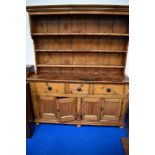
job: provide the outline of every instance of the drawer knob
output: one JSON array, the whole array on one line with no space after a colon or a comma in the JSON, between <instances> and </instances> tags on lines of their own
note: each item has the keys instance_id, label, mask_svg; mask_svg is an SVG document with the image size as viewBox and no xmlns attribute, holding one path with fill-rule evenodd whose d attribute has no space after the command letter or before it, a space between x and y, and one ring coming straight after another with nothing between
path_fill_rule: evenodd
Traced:
<instances>
[{"instance_id":1,"label":"drawer knob","mask_svg":"<svg viewBox=\"0 0 155 155\"><path fill-rule=\"evenodd\" d=\"M80 86L79 88L78 86L77 91L81 91L82 90Z\"/></svg>"},{"instance_id":2,"label":"drawer knob","mask_svg":"<svg viewBox=\"0 0 155 155\"><path fill-rule=\"evenodd\" d=\"M48 86L48 90L52 90L52 87L50 86Z\"/></svg>"},{"instance_id":3,"label":"drawer knob","mask_svg":"<svg viewBox=\"0 0 155 155\"><path fill-rule=\"evenodd\" d=\"M111 88L107 88L107 92L111 92Z\"/></svg>"}]
</instances>

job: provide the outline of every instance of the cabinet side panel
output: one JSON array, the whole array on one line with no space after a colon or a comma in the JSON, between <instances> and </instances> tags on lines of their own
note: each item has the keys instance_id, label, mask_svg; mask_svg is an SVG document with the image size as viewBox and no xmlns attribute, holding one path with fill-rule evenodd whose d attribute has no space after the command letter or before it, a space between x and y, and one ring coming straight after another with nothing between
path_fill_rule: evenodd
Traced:
<instances>
[{"instance_id":1,"label":"cabinet side panel","mask_svg":"<svg viewBox=\"0 0 155 155\"><path fill-rule=\"evenodd\" d=\"M37 96L35 92L35 83L34 82L30 82L30 86L32 101L33 109L35 117L36 118L40 118L39 107L38 108Z\"/></svg>"},{"instance_id":2,"label":"cabinet side panel","mask_svg":"<svg viewBox=\"0 0 155 155\"><path fill-rule=\"evenodd\" d=\"M128 101L129 93L129 86L130 85L126 84L124 86L124 93L123 104L121 117L120 121L123 122L124 122L126 114L129 104L129 99Z\"/></svg>"}]
</instances>

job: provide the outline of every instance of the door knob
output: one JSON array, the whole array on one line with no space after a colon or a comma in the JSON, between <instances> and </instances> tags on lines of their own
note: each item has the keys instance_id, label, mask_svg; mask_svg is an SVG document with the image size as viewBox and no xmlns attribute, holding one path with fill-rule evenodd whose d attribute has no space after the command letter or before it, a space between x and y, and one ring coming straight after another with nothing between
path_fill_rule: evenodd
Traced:
<instances>
[{"instance_id":1,"label":"door knob","mask_svg":"<svg viewBox=\"0 0 155 155\"><path fill-rule=\"evenodd\" d=\"M111 88L107 88L107 92L111 92Z\"/></svg>"},{"instance_id":2,"label":"door knob","mask_svg":"<svg viewBox=\"0 0 155 155\"><path fill-rule=\"evenodd\" d=\"M52 87L50 86L48 86L48 90L52 90Z\"/></svg>"},{"instance_id":3,"label":"door knob","mask_svg":"<svg viewBox=\"0 0 155 155\"><path fill-rule=\"evenodd\" d=\"M80 86L79 88L78 86L77 91L81 91L82 90Z\"/></svg>"}]
</instances>

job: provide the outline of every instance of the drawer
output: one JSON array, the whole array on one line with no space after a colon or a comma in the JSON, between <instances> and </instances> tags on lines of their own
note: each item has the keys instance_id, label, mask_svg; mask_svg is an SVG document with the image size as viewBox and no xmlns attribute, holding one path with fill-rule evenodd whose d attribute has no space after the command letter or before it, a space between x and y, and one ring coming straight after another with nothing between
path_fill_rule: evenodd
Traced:
<instances>
[{"instance_id":1,"label":"drawer","mask_svg":"<svg viewBox=\"0 0 155 155\"><path fill-rule=\"evenodd\" d=\"M95 84L94 87L94 94L98 94L111 95L123 95L124 91L124 85L110 84Z\"/></svg>"},{"instance_id":2,"label":"drawer","mask_svg":"<svg viewBox=\"0 0 155 155\"><path fill-rule=\"evenodd\" d=\"M44 82L35 82L35 91L39 93L65 93L65 84L63 83L58 83Z\"/></svg>"},{"instance_id":3,"label":"drawer","mask_svg":"<svg viewBox=\"0 0 155 155\"><path fill-rule=\"evenodd\" d=\"M72 94L81 94L79 93L84 94L84 93L87 94L89 93L89 84L68 84L67 87L67 93Z\"/></svg>"}]
</instances>

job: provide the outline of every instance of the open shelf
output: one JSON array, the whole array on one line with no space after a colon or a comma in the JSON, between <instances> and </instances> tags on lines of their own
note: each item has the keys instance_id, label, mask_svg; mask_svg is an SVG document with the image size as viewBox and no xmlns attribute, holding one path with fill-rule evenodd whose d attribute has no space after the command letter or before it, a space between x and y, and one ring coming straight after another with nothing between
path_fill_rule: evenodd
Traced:
<instances>
[{"instance_id":1,"label":"open shelf","mask_svg":"<svg viewBox=\"0 0 155 155\"><path fill-rule=\"evenodd\" d=\"M32 33L32 36L116 36L129 37L129 34L114 33Z\"/></svg>"},{"instance_id":2,"label":"open shelf","mask_svg":"<svg viewBox=\"0 0 155 155\"><path fill-rule=\"evenodd\" d=\"M99 65L52 65L38 64L37 67L62 67L71 68L75 67L80 68L124 68L124 66L113 66Z\"/></svg>"},{"instance_id":3,"label":"open shelf","mask_svg":"<svg viewBox=\"0 0 155 155\"><path fill-rule=\"evenodd\" d=\"M51 50L39 49L34 50L37 52L82 52L80 53L85 52L83 53L88 52L96 52L94 53L99 52L112 53L127 53L127 51L115 50L116 51L108 50L69 50L71 49L65 50Z\"/></svg>"},{"instance_id":4,"label":"open shelf","mask_svg":"<svg viewBox=\"0 0 155 155\"><path fill-rule=\"evenodd\" d=\"M74 14L75 8L70 12L64 13L65 9L60 13L60 10L55 12L53 9L52 13L49 9L45 9L50 13L54 15L48 15L46 14L42 15L36 16L30 16L31 25L31 35L34 42L35 54L36 65L37 69L37 73L50 73L54 75L59 72L60 76L65 73L69 77L74 75L79 74L80 78L84 74L89 77L97 73L102 76L107 74L108 76L124 75L125 66L126 58L128 52L129 28L129 17L124 14L126 16L114 15L115 11L111 11L108 15L104 14L104 16L100 10L102 8L95 8L98 13L92 14L93 15L85 14L78 14ZM106 7L105 11L110 8ZM60 14L61 15L55 15L55 13ZM77 9L81 9L81 7ZM118 11L115 12L118 13Z\"/></svg>"}]
</instances>

